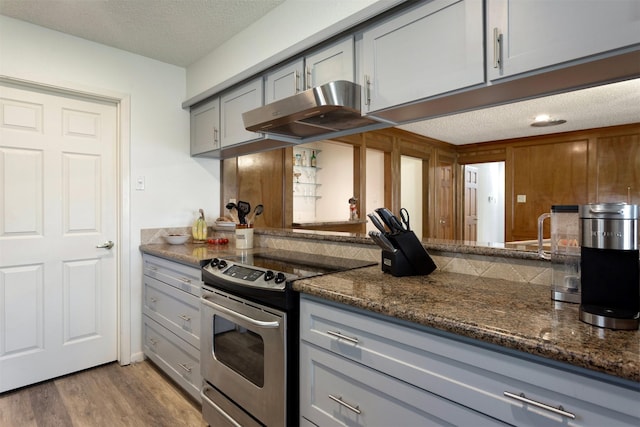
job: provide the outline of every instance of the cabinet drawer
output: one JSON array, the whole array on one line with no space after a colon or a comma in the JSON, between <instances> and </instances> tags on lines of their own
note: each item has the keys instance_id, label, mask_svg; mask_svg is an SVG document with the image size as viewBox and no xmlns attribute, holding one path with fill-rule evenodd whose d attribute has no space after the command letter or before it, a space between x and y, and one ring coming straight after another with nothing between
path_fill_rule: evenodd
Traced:
<instances>
[{"instance_id":1,"label":"cabinet drawer","mask_svg":"<svg viewBox=\"0 0 640 427\"><path fill-rule=\"evenodd\" d=\"M200 268L193 267L149 255L144 255L143 260L144 275L154 278L160 281L199 297L201 293L201 289L202 283L201 279L202 275Z\"/></svg>"},{"instance_id":2,"label":"cabinet drawer","mask_svg":"<svg viewBox=\"0 0 640 427\"><path fill-rule=\"evenodd\" d=\"M144 354L160 367L169 376L185 390L198 401L201 401L200 392L200 388L202 384L202 378L200 372L199 350L198 350L169 331L148 317L143 315L143 342Z\"/></svg>"},{"instance_id":3,"label":"cabinet drawer","mask_svg":"<svg viewBox=\"0 0 640 427\"><path fill-rule=\"evenodd\" d=\"M199 349L200 335L200 299L188 293L182 291L150 277L144 276L143 313L147 315L193 346Z\"/></svg>"},{"instance_id":4,"label":"cabinet drawer","mask_svg":"<svg viewBox=\"0 0 640 427\"><path fill-rule=\"evenodd\" d=\"M301 370L302 384L309 385L300 391L302 404L301 416L320 426L384 426L401 425L411 426L434 425L505 425L479 413L393 378L340 357L309 344L301 343Z\"/></svg>"},{"instance_id":5,"label":"cabinet drawer","mask_svg":"<svg viewBox=\"0 0 640 427\"><path fill-rule=\"evenodd\" d=\"M564 370L428 332L369 316L364 312L320 303L303 298L301 302L301 339L315 344L324 349L372 368L511 424L536 426L563 423L567 425L635 425L640 423L640 410L637 404L640 399L640 392ZM542 408L505 396L504 391L518 395L522 393L528 398L575 414L576 418L571 419Z\"/></svg>"}]
</instances>

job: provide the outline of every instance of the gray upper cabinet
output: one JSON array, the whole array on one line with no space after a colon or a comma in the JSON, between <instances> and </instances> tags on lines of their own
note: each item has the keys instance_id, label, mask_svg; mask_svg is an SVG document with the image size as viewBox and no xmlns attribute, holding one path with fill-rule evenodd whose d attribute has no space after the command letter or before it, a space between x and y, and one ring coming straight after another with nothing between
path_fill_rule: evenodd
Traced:
<instances>
[{"instance_id":1,"label":"gray upper cabinet","mask_svg":"<svg viewBox=\"0 0 640 427\"><path fill-rule=\"evenodd\" d=\"M315 52L305 57L294 61L265 75L265 105L296 94L300 92L331 81L340 80L354 81L355 73L355 63L354 38L350 36Z\"/></svg>"},{"instance_id":2,"label":"gray upper cabinet","mask_svg":"<svg viewBox=\"0 0 640 427\"><path fill-rule=\"evenodd\" d=\"M190 148L191 156L215 156L214 152L220 148L220 102L219 98L215 98L205 104L193 109L190 114Z\"/></svg>"},{"instance_id":3,"label":"gray upper cabinet","mask_svg":"<svg viewBox=\"0 0 640 427\"><path fill-rule=\"evenodd\" d=\"M247 131L245 128L241 113L263 106L263 79L261 77L252 81L226 93L221 96L221 147L225 147L263 138L263 134Z\"/></svg>"},{"instance_id":4,"label":"gray upper cabinet","mask_svg":"<svg viewBox=\"0 0 640 427\"><path fill-rule=\"evenodd\" d=\"M297 94L304 89L304 64L303 59L299 59L267 74L265 78L265 104L267 104Z\"/></svg>"},{"instance_id":5,"label":"gray upper cabinet","mask_svg":"<svg viewBox=\"0 0 640 427\"><path fill-rule=\"evenodd\" d=\"M354 40L353 35L339 41L305 57L305 88L308 89L333 81L340 80L355 81L355 55Z\"/></svg>"},{"instance_id":6,"label":"gray upper cabinet","mask_svg":"<svg viewBox=\"0 0 640 427\"><path fill-rule=\"evenodd\" d=\"M373 112L405 103L484 83L483 2L476 0L434 0L403 12L364 31L362 43L362 79L364 112Z\"/></svg>"},{"instance_id":7,"label":"gray upper cabinet","mask_svg":"<svg viewBox=\"0 0 640 427\"><path fill-rule=\"evenodd\" d=\"M511 76L631 45L640 43L640 2L636 0L594 0L577 2L569 0L488 0L487 49L487 71L490 80Z\"/></svg>"}]
</instances>

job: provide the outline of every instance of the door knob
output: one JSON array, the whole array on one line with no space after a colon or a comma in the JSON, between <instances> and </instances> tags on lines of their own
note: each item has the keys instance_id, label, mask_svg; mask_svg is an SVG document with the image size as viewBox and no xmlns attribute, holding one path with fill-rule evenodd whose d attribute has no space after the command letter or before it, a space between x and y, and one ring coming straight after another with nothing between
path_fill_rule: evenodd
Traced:
<instances>
[{"instance_id":1,"label":"door knob","mask_svg":"<svg viewBox=\"0 0 640 427\"><path fill-rule=\"evenodd\" d=\"M107 241L102 244L96 246L96 248L99 248L110 249L114 246L114 242L110 240L108 241Z\"/></svg>"}]
</instances>

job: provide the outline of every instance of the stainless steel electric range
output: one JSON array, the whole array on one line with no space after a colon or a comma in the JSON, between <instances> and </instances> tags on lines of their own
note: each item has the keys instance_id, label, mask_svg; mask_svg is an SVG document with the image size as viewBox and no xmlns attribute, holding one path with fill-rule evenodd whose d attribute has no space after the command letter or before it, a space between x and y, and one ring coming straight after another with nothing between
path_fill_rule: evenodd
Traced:
<instances>
[{"instance_id":1,"label":"stainless steel electric range","mask_svg":"<svg viewBox=\"0 0 640 427\"><path fill-rule=\"evenodd\" d=\"M203 400L203 417L211 426L293 426L298 424L298 350L299 328L299 296L290 286L294 280L377 264L372 262L265 249L266 250L241 252L236 257L215 258L202 268L204 286L201 301L202 317L201 367L204 383L201 393Z\"/></svg>"}]
</instances>

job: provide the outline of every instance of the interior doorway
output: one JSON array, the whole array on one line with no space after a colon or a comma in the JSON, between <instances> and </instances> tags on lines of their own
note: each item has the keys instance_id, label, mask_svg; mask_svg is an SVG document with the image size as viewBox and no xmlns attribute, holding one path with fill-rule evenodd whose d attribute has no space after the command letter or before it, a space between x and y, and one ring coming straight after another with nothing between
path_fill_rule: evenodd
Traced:
<instances>
[{"instance_id":1,"label":"interior doorway","mask_svg":"<svg viewBox=\"0 0 640 427\"><path fill-rule=\"evenodd\" d=\"M464 166L464 175L465 179L464 190L464 240L491 243L505 243L505 162L501 162L479 163Z\"/></svg>"}]
</instances>

